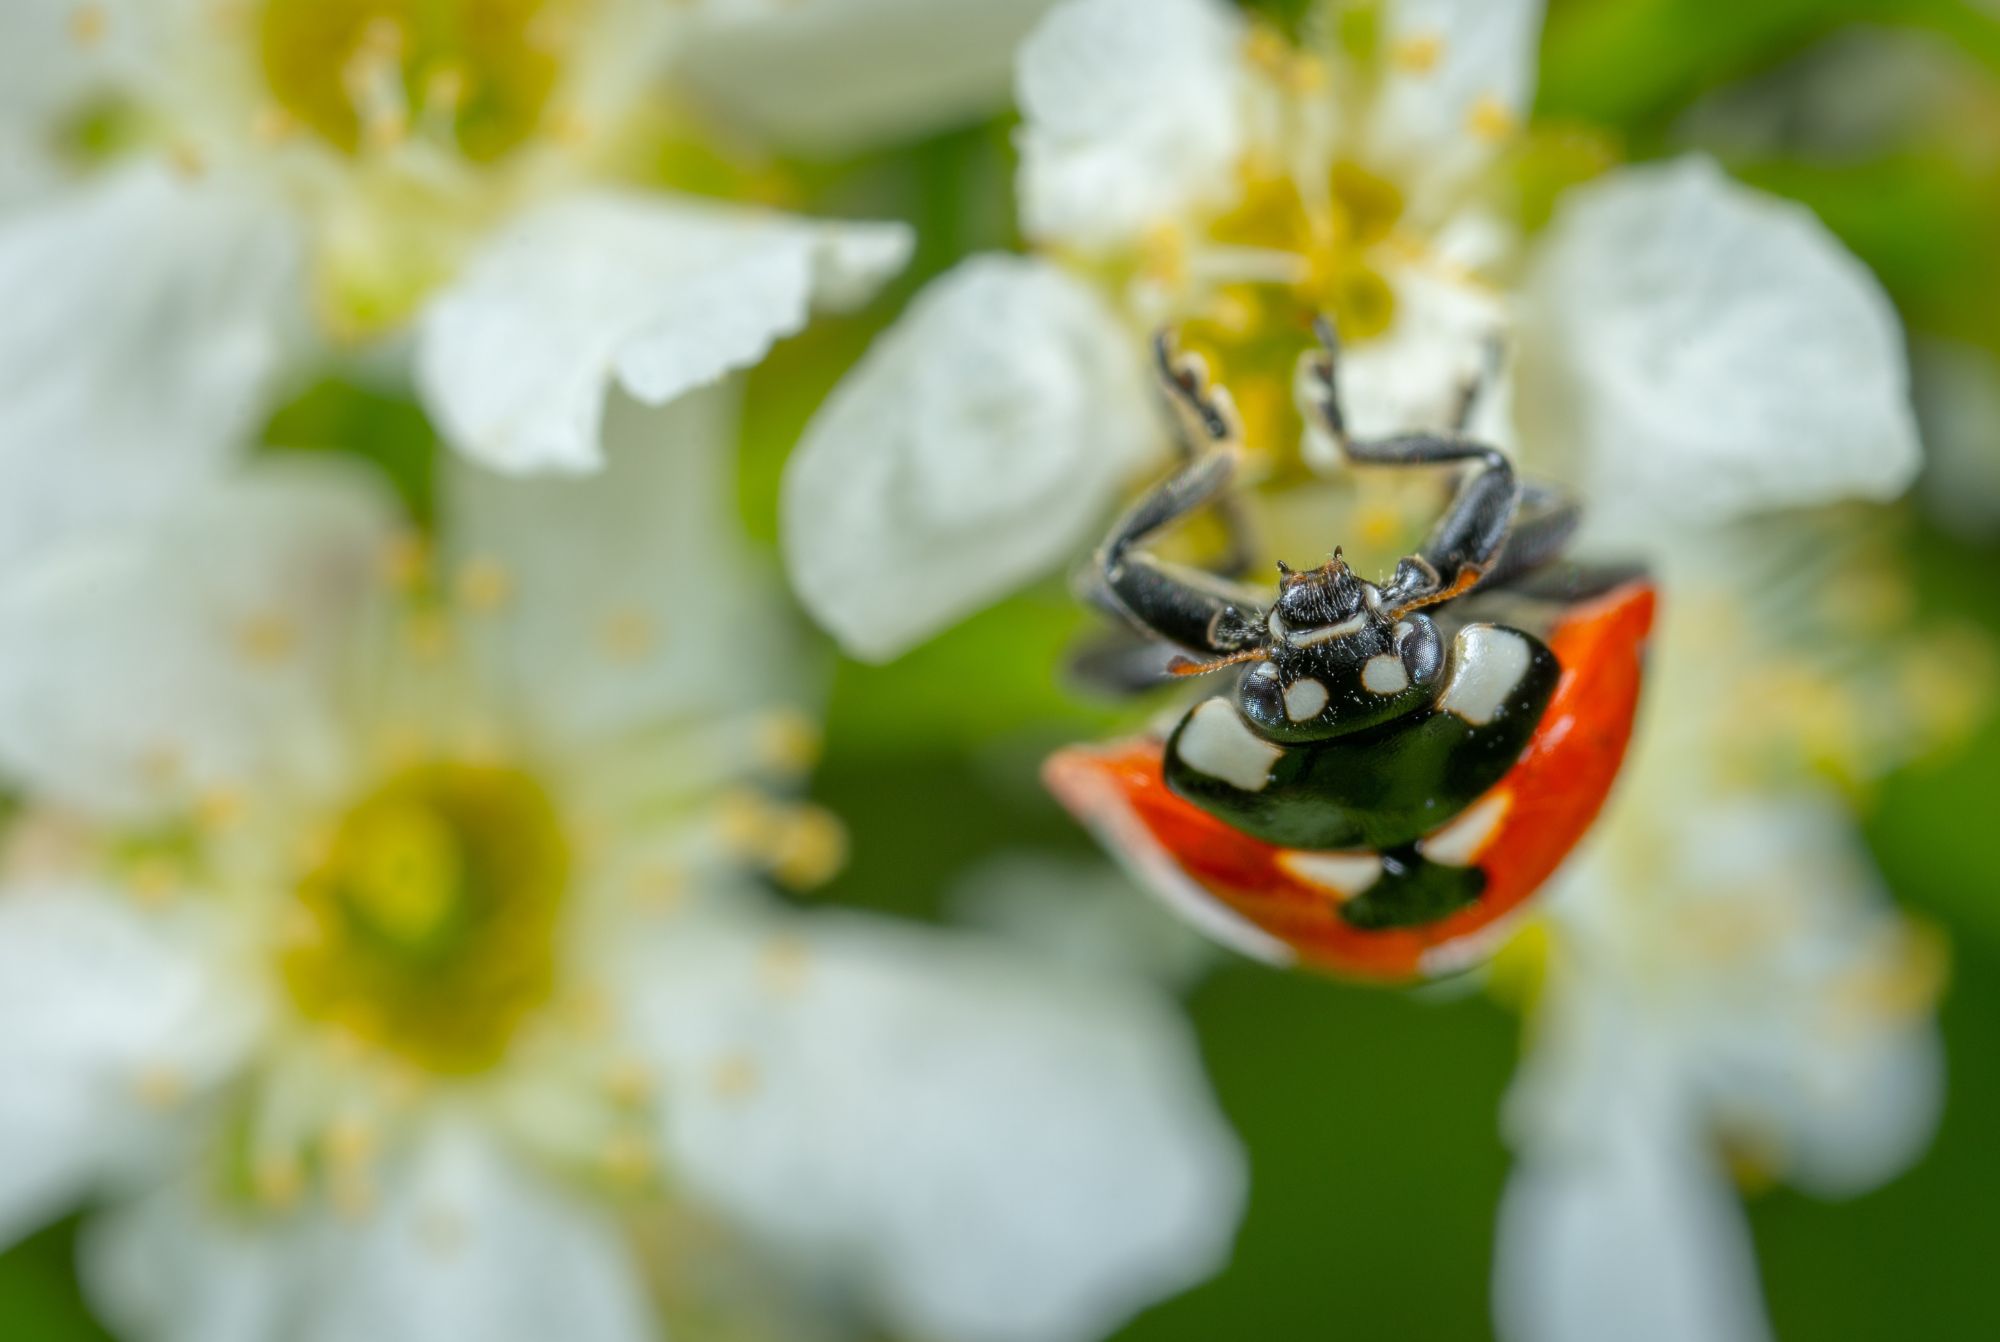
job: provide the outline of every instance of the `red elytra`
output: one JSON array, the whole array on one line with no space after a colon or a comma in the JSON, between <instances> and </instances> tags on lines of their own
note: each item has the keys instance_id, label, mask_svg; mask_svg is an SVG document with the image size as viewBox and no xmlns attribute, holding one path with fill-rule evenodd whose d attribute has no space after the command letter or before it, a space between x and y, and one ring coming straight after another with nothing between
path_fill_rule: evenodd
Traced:
<instances>
[{"instance_id":1,"label":"red elytra","mask_svg":"<svg viewBox=\"0 0 2000 1342\"><path fill-rule=\"evenodd\" d=\"M1466 968L1503 939L1511 920L1589 830L1618 774L1633 726L1640 692L1644 646L1654 618L1656 595L1651 583L1637 579L1568 610L1546 637L1563 670L1541 723L1516 765L1466 813L1504 793L1504 814L1469 854L1488 879L1477 903L1428 925L1364 931L1338 915L1339 896L1286 870L1287 851L1246 835L1169 791L1162 775L1162 742L1147 737L1060 750L1045 763L1044 779L1055 795L1169 903L1217 937L1261 958L1299 964L1345 977L1393 983L1432 977Z\"/></svg>"}]
</instances>

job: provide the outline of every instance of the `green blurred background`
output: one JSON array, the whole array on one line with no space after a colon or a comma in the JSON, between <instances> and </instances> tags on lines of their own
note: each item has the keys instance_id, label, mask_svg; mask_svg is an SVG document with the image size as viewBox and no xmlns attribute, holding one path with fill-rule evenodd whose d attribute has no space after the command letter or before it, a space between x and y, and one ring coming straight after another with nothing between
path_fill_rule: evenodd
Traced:
<instances>
[{"instance_id":1,"label":"green blurred background","mask_svg":"<svg viewBox=\"0 0 2000 1342\"><path fill-rule=\"evenodd\" d=\"M2000 640L2000 230L2000 2L1973 0L1551 0L1538 117L1552 142L1637 160L1701 146L1750 182L1809 203L1888 285L1910 330L1934 453L1929 477L1891 519L1923 613L1975 623ZM1516 1018L1482 996L1446 1002L1354 989L1228 961L1193 989L1190 1005L1217 1092L1252 1155L1253 1195L1232 1268L1210 1283L1143 1315L1122 1335L1136 1342L1245 1337L1487 1338L1493 1215L1508 1165L1495 1114L1516 1058ZM1951 1071L1943 1130L1926 1160L1882 1191L1834 1205L1784 1191L1747 1192L1775 1329L1790 1339L2000 1338L2000 1295L1991 1282L2000 1228L2000 886L1991 839L2000 802L2000 725L1989 719L1974 737L1908 766L1858 798L1879 864L1905 906L1948 932L1955 966L1942 1011ZM888 668L836 667L819 795L849 822L854 855L846 873L815 899L933 917L953 879L983 858L1027 849L1094 861L1094 849L1038 790L1034 765L1050 746L1103 731L1111 715L1068 698L1051 674L1082 618L1055 582L1001 606ZM859 160L782 166L794 192L826 211L907 218L921 229L919 261L895 292L858 317L826 323L782 348L753 379L741 494L751 530L770 540L783 455L812 407L916 286L968 251L1011 244L1009 124L1000 120ZM376 454L423 512L436 445L412 404L334 380L287 408L270 436ZM0 1256L0 1339L102 1338L81 1302L71 1272L72 1221ZM1257 5L1284 23L1298 3Z\"/></svg>"}]
</instances>

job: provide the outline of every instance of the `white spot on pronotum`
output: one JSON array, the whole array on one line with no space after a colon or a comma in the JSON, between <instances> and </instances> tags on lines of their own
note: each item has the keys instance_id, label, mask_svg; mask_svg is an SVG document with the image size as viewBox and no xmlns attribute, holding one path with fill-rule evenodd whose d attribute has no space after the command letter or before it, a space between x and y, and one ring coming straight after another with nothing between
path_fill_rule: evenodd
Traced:
<instances>
[{"instance_id":1,"label":"white spot on pronotum","mask_svg":"<svg viewBox=\"0 0 2000 1342\"><path fill-rule=\"evenodd\" d=\"M1530 666L1531 652L1527 641L1516 632L1488 625L1472 625L1459 633L1454 650L1454 666L1438 705L1477 727L1493 721Z\"/></svg>"},{"instance_id":2,"label":"white spot on pronotum","mask_svg":"<svg viewBox=\"0 0 2000 1342\"><path fill-rule=\"evenodd\" d=\"M1321 889L1341 900L1356 898L1374 885L1383 875L1383 863L1380 855L1370 852L1320 852L1291 850L1283 852L1276 859L1283 869L1298 879Z\"/></svg>"},{"instance_id":3,"label":"white spot on pronotum","mask_svg":"<svg viewBox=\"0 0 2000 1342\"><path fill-rule=\"evenodd\" d=\"M1258 792L1269 782L1270 769L1282 754L1281 748L1253 734L1229 699L1218 697L1205 701L1194 710L1178 738L1177 753L1184 763L1201 774L1222 780L1243 791Z\"/></svg>"},{"instance_id":4,"label":"white spot on pronotum","mask_svg":"<svg viewBox=\"0 0 2000 1342\"><path fill-rule=\"evenodd\" d=\"M1327 704L1329 697L1326 688L1319 680L1308 677L1294 681L1283 693L1287 717L1295 723L1315 718Z\"/></svg>"},{"instance_id":5,"label":"white spot on pronotum","mask_svg":"<svg viewBox=\"0 0 2000 1342\"><path fill-rule=\"evenodd\" d=\"M1367 626L1369 618L1365 612L1332 624L1310 628L1303 631L1291 631L1282 635L1292 647L1309 647L1358 633Z\"/></svg>"},{"instance_id":6,"label":"white spot on pronotum","mask_svg":"<svg viewBox=\"0 0 2000 1342\"><path fill-rule=\"evenodd\" d=\"M1363 687L1375 695L1386 696L1400 693L1409 686L1409 677L1401 657L1393 651L1377 655L1364 664L1361 677Z\"/></svg>"},{"instance_id":7,"label":"white spot on pronotum","mask_svg":"<svg viewBox=\"0 0 2000 1342\"><path fill-rule=\"evenodd\" d=\"M1511 792L1493 790L1444 826L1419 842L1418 849L1423 856L1436 863L1462 867L1471 865L1505 817L1511 805Z\"/></svg>"}]
</instances>

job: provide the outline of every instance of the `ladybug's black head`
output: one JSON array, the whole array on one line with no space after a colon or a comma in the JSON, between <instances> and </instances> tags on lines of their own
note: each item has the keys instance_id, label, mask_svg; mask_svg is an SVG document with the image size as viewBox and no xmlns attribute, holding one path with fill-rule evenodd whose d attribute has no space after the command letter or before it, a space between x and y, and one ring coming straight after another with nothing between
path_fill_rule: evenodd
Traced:
<instances>
[{"instance_id":1,"label":"ladybug's black head","mask_svg":"<svg viewBox=\"0 0 2000 1342\"><path fill-rule=\"evenodd\" d=\"M1361 631L1376 620L1377 601L1369 599L1376 594L1372 586L1354 574L1337 551L1318 569L1296 572L1280 564L1280 592L1272 608L1271 635L1296 646L1326 641Z\"/></svg>"}]
</instances>

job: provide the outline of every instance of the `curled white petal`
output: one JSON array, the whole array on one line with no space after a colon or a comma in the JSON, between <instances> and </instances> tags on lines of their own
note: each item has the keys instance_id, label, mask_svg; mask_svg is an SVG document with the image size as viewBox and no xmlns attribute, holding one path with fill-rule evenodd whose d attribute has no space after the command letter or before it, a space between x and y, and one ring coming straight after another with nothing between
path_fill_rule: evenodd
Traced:
<instances>
[{"instance_id":1,"label":"curled white petal","mask_svg":"<svg viewBox=\"0 0 2000 1342\"><path fill-rule=\"evenodd\" d=\"M1573 193L1533 262L1524 309L1520 422L1527 451L1548 453L1580 475L1609 533L1723 519L1761 509L1821 503L1851 496L1890 498L1908 484L1920 460L1902 343L1894 312L1874 279L1806 210L1736 185L1706 158L1690 157L1664 165L1625 170Z\"/></svg>"},{"instance_id":2,"label":"curled white petal","mask_svg":"<svg viewBox=\"0 0 2000 1342\"><path fill-rule=\"evenodd\" d=\"M988 255L967 262L928 288L834 393L809 426L788 467L783 489L783 543L791 579L810 610L856 656L886 660L951 621L1081 552L1121 485L1157 442L1136 340L1091 291L1047 263Z\"/></svg>"},{"instance_id":3,"label":"curled white petal","mask_svg":"<svg viewBox=\"0 0 2000 1342\"><path fill-rule=\"evenodd\" d=\"M1129 243L1150 224L1231 190L1235 165L1248 140L1242 23L1230 7L1216 0L1064 0L1021 45L1016 91L1023 117L1019 182L1024 228L1038 240L1097 247Z\"/></svg>"},{"instance_id":4,"label":"curled white petal","mask_svg":"<svg viewBox=\"0 0 2000 1342\"><path fill-rule=\"evenodd\" d=\"M683 933L643 956L634 1004L635 1037L654 1053L676 1102L663 1108L666 1143L688 1188L774 1244L848 1268L899 1332L980 1342L1101 1337L1139 1307L1212 1271L1228 1248L1243 1192L1240 1155L1209 1100L1189 1037L1164 997L1104 974L1066 974L967 940L856 917Z\"/></svg>"},{"instance_id":5,"label":"curled white petal","mask_svg":"<svg viewBox=\"0 0 2000 1342\"><path fill-rule=\"evenodd\" d=\"M418 349L418 377L426 399L456 448L493 468L520 472L589 470L602 464L599 437L605 396L615 382L647 404L658 405L759 361L775 341L802 328L814 306L845 306L860 301L906 260L912 239L902 225L817 223L778 215L598 193L565 199L530 212L487 242L461 276L438 296L424 315Z\"/></svg>"}]
</instances>

